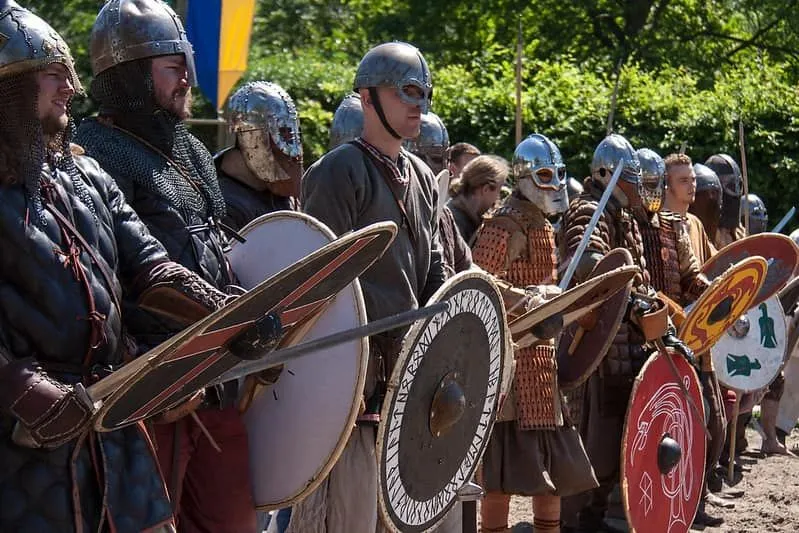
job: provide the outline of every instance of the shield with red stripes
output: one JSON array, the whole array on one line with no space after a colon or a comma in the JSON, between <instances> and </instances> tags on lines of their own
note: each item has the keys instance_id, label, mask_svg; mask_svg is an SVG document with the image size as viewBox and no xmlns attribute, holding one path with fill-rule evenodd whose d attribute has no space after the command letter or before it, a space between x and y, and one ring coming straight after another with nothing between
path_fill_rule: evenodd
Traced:
<instances>
[{"instance_id":1,"label":"shield with red stripes","mask_svg":"<svg viewBox=\"0 0 799 533\"><path fill-rule=\"evenodd\" d=\"M372 225L339 238L266 280L229 305L205 318L87 390L94 400L105 399L94 420L97 431L111 431L155 415L181 402L241 361L225 349L226 342L269 312L279 313L285 338L290 338L293 330L322 311L326 304L383 255L396 233L396 224L388 222Z\"/></svg>"}]
</instances>

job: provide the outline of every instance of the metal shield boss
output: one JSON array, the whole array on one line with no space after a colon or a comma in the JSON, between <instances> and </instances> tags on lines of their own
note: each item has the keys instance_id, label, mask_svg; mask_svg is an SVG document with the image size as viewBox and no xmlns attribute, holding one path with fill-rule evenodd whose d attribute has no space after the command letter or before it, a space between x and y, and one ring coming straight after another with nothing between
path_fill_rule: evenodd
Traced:
<instances>
[{"instance_id":1,"label":"metal shield boss","mask_svg":"<svg viewBox=\"0 0 799 533\"><path fill-rule=\"evenodd\" d=\"M249 441L249 468L255 506L262 511L290 506L312 492L327 476L346 445L358 414L365 380L369 352L367 339L363 338L326 349L284 364L275 382L264 386L252 375L243 382L243 417ZM240 231L246 242L234 244L228 257L241 285L249 289L335 239L334 233L320 222L302 213L283 211L261 216ZM311 318L289 342L308 341L365 324L367 320L360 284L355 280L336 295L320 314Z\"/></svg>"},{"instance_id":2,"label":"metal shield boss","mask_svg":"<svg viewBox=\"0 0 799 533\"><path fill-rule=\"evenodd\" d=\"M712 359L719 382L729 388L742 392L751 392L767 387L779 373L785 363L787 347L786 319L777 296L772 296L764 302L750 309L736 321L721 337L711 350Z\"/></svg>"},{"instance_id":3,"label":"metal shield boss","mask_svg":"<svg viewBox=\"0 0 799 533\"><path fill-rule=\"evenodd\" d=\"M541 325L546 320L557 315L561 316L564 327L571 324L584 315L597 308L624 288L640 270L634 265L625 265L589 279L583 283L574 287L547 301L510 322L509 326L514 342L518 348L525 348L540 340L549 340L537 335L537 326Z\"/></svg>"},{"instance_id":4,"label":"metal shield boss","mask_svg":"<svg viewBox=\"0 0 799 533\"><path fill-rule=\"evenodd\" d=\"M679 329L678 335L696 354L709 350L731 325L748 310L756 299L767 275L768 263L761 257L750 257L730 267L722 274L717 277L693 305Z\"/></svg>"},{"instance_id":5,"label":"metal shield boss","mask_svg":"<svg viewBox=\"0 0 799 533\"><path fill-rule=\"evenodd\" d=\"M377 439L380 514L384 523L394 532L426 532L442 519L456 501L459 489L470 481L487 444L497 412L506 360L512 354L501 293L489 277L479 272L463 272L448 280L431 299L429 303L449 300L449 310L413 325L407 334L387 388Z\"/></svg>"},{"instance_id":6,"label":"metal shield boss","mask_svg":"<svg viewBox=\"0 0 799 533\"><path fill-rule=\"evenodd\" d=\"M631 532L656 532L684 533L689 531L701 499L706 456L706 444L701 386L694 370L685 359L669 348L668 354L656 353L650 357L635 380L626 416L622 445L621 470L622 499ZM677 381L680 380L697 409L693 409ZM666 357L674 363L673 368Z\"/></svg>"},{"instance_id":7,"label":"metal shield boss","mask_svg":"<svg viewBox=\"0 0 799 533\"><path fill-rule=\"evenodd\" d=\"M390 222L372 225L346 235L310 254L261 283L225 307L211 314L87 389L92 399L103 402L95 418L95 428L99 431L112 431L157 414L179 403L237 365L241 360L226 349L227 344L268 313L278 313L282 324L284 341L296 337L297 330L322 311L334 297L380 257L396 236L396 225Z\"/></svg>"},{"instance_id":8,"label":"metal shield boss","mask_svg":"<svg viewBox=\"0 0 799 533\"><path fill-rule=\"evenodd\" d=\"M558 343L558 377L560 389L568 391L581 385L598 367L608 350L620 325L627 307L632 285L632 278L620 290L603 302L601 312L597 312L593 324L579 324L575 322L564 328ZM613 250L603 257L593 269L592 279L626 266L633 264L631 254L625 249L618 248Z\"/></svg>"},{"instance_id":9,"label":"metal shield boss","mask_svg":"<svg viewBox=\"0 0 799 533\"><path fill-rule=\"evenodd\" d=\"M718 277L732 265L750 257L759 256L767 260L768 264L768 272L763 284L751 306L756 306L775 294L782 289L794 275L799 264L799 249L790 238L782 234L770 233L759 233L734 242L724 247L702 266L702 271L710 280Z\"/></svg>"}]
</instances>

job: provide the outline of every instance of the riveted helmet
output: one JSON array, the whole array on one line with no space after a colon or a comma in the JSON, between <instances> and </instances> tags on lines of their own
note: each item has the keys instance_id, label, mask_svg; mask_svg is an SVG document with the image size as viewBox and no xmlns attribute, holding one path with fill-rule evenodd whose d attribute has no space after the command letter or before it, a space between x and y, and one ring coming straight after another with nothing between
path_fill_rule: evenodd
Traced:
<instances>
[{"instance_id":1,"label":"riveted helmet","mask_svg":"<svg viewBox=\"0 0 799 533\"><path fill-rule=\"evenodd\" d=\"M449 136L446 128L439 116L431 112L422 115L421 120L420 132L419 136L414 139L407 140L403 143L405 148L421 158L428 164L436 175L446 166L446 153L449 147Z\"/></svg>"},{"instance_id":2,"label":"riveted helmet","mask_svg":"<svg viewBox=\"0 0 799 533\"><path fill-rule=\"evenodd\" d=\"M647 148L643 148L636 151L641 167L641 198L644 208L649 212L653 213L659 211L663 201L665 181L665 162L657 153Z\"/></svg>"},{"instance_id":3,"label":"riveted helmet","mask_svg":"<svg viewBox=\"0 0 799 533\"><path fill-rule=\"evenodd\" d=\"M742 215L742 205L743 181L740 168L734 159L730 156L726 154L714 154L704 163L717 174L719 178L722 190L722 205L720 221L719 223L720 227L731 229L738 225Z\"/></svg>"},{"instance_id":4,"label":"riveted helmet","mask_svg":"<svg viewBox=\"0 0 799 533\"><path fill-rule=\"evenodd\" d=\"M762 233L767 231L768 221L768 215L766 207L763 201L759 196L750 193L746 196L749 215L749 233L752 234Z\"/></svg>"}]
</instances>

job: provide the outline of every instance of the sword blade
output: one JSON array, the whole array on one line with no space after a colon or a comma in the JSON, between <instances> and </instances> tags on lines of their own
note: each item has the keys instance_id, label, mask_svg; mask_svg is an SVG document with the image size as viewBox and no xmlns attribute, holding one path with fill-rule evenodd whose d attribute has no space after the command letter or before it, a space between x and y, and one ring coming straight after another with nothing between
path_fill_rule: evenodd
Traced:
<instances>
[{"instance_id":1,"label":"sword blade","mask_svg":"<svg viewBox=\"0 0 799 533\"><path fill-rule=\"evenodd\" d=\"M774 227L770 232L776 233L780 233L794 216L796 211L796 207L794 205L786 214Z\"/></svg>"},{"instance_id":2,"label":"sword blade","mask_svg":"<svg viewBox=\"0 0 799 533\"><path fill-rule=\"evenodd\" d=\"M421 308L383 318L355 328L339 332L307 342L272 352L257 360L242 362L213 381L207 386L212 386L241 378L333 346L399 328L449 310L449 302L445 301Z\"/></svg>"},{"instance_id":3,"label":"sword blade","mask_svg":"<svg viewBox=\"0 0 799 533\"><path fill-rule=\"evenodd\" d=\"M569 264L566 272L559 285L562 291L567 289L576 269L580 259L586 249L592 234L598 222L599 218L604 210L620 177L623 167L624 160L620 159L610 181L605 189L597 207L586 229L582 239Z\"/></svg>"}]
</instances>

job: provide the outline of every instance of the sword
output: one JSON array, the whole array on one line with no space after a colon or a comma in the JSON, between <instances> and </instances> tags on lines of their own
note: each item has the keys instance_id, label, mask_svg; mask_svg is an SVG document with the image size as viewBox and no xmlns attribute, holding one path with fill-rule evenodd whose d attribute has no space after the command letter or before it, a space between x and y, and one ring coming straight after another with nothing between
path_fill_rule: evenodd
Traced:
<instances>
[{"instance_id":1,"label":"sword","mask_svg":"<svg viewBox=\"0 0 799 533\"><path fill-rule=\"evenodd\" d=\"M776 233L780 233L784 229L787 224L793 217L796 211L796 207L795 206L790 209L771 231L771 232Z\"/></svg>"},{"instance_id":2,"label":"sword","mask_svg":"<svg viewBox=\"0 0 799 533\"><path fill-rule=\"evenodd\" d=\"M235 380L285 363L324 349L340 344L392 330L435 315L441 313L449 311L450 307L449 302L445 301L421 308L383 318L355 328L339 332L283 349L276 350L256 360L244 360L236 366L209 383L207 387ZM235 336L227 345L237 341ZM245 330L244 335L249 331Z\"/></svg>"},{"instance_id":3,"label":"sword","mask_svg":"<svg viewBox=\"0 0 799 533\"><path fill-rule=\"evenodd\" d=\"M588 245L591 236L598 222L600 216L604 210L617 183L620 177L623 167L624 160L620 159L610 181L607 186L589 223L585 230L583 237L570 262L566 272L559 285L562 291L567 289L577 267L578 262L585 251Z\"/></svg>"}]
</instances>

